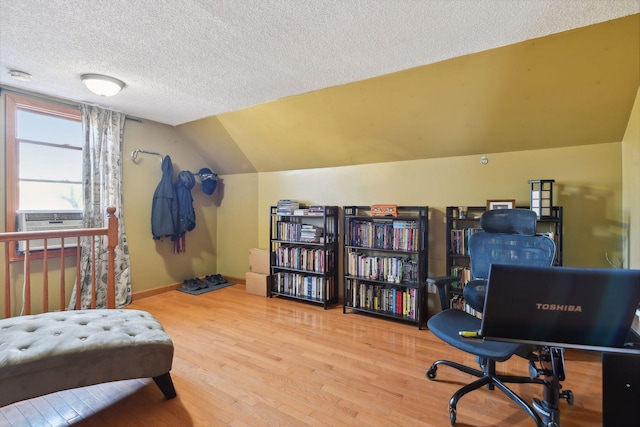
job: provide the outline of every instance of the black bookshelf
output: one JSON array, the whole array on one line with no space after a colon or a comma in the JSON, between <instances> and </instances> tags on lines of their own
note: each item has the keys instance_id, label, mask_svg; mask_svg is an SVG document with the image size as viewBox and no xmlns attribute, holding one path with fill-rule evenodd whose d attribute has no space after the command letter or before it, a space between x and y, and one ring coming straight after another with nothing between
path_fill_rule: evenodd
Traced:
<instances>
[{"instance_id":1,"label":"black bookshelf","mask_svg":"<svg viewBox=\"0 0 640 427\"><path fill-rule=\"evenodd\" d=\"M270 212L270 264L269 297L277 296L320 305L326 309L330 306L338 304L339 300L338 265L339 223L337 206L316 206L299 214L293 213L281 213L276 206L272 206Z\"/></svg>"},{"instance_id":2,"label":"black bookshelf","mask_svg":"<svg viewBox=\"0 0 640 427\"><path fill-rule=\"evenodd\" d=\"M397 208L397 216L373 216L370 206L344 206L343 248L344 264L343 313L362 313L417 324L420 329L427 320L426 278L428 273L428 207L402 206Z\"/></svg>"}]
</instances>

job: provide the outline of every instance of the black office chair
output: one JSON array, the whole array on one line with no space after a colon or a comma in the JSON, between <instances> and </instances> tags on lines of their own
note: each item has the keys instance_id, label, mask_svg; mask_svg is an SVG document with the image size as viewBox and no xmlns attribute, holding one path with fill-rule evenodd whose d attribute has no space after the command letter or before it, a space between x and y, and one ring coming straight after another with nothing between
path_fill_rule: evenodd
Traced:
<instances>
[{"instance_id":1,"label":"black office chair","mask_svg":"<svg viewBox=\"0 0 640 427\"><path fill-rule=\"evenodd\" d=\"M479 378L458 390L450 399L449 410L451 426L456 423L457 403L464 395L486 385L491 391L496 387L521 406L536 422L538 426L559 426L559 415L558 402L561 397L573 405L573 394L569 391L561 391L560 382L564 380L564 358L562 349L530 346L513 343L485 341L461 336L460 331L480 331L481 319L460 309L449 308L449 289L451 284L459 279L455 277L428 278L429 283L436 285L438 289L442 310L428 320L428 326L434 335L456 348L475 355L479 365L478 369L447 360L436 360L426 372L428 378L434 381L439 364L448 366ZM546 236L536 234L536 213L528 209L487 210L482 216L480 222L482 230L470 235L469 242L471 279L465 286L463 292L464 302L477 312L482 313L487 279L491 264L509 264L551 267L555 256L555 242ZM530 377L501 375L496 373L496 362L504 362L515 355L529 359ZM543 399L534 399L533 408L508 387L505 383L531 383L543 385Z\"/></svg>"}]
</instances>

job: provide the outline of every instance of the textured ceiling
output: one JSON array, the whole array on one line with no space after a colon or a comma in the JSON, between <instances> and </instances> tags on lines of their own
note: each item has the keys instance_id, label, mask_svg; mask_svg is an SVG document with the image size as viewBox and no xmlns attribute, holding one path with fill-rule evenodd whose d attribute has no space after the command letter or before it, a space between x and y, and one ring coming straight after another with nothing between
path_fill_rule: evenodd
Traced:
<instances>
[{"instance_id":1,"label":"textured ceiling","mask_svg":"<svg viewBox=\"0 0 640 427\"><path fill-rule=\"evenodd\" d=\"M80 0L0 0L0 84L71 100L96 104L142 118L175 125L279 99L391 73L604 21L640 12L640 0L522 0L514 1L480 0L471 1L455 0L278 0L179 0L174 1L138 0L87 1ZM123 80L128 86L113 98L100 98L89 93L78 78L85 73L101 73ZM27 83L10 79L8 69L17 69L33 74L33 80Z\"/></svg>"}]
</instances>

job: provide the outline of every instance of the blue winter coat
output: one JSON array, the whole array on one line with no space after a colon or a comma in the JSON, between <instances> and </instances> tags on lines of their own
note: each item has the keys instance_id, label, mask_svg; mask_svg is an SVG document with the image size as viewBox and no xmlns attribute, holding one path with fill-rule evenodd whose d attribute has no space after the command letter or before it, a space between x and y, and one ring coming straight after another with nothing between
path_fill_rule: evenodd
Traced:
<instances>
[{"instance_id":1,"label":"blue winter coat","mask_svg":"<svg viewBox=\"0 0 640 427\"><path fill-rule=\"evenodd\" d=\"M168 155L164 157L162 164L162 178L154 193L152 205L151 218L152 235L154 239L160 239L163 237L171 237L173 241L177 238L178 222L178 203L173 184L173 170L172 161Z\"/></svg>"}]
</instances>

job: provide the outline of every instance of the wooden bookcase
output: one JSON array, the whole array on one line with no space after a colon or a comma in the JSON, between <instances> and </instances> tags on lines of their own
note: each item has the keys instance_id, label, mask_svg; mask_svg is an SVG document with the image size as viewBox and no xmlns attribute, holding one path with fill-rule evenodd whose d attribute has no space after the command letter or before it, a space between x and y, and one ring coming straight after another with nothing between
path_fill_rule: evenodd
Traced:
<instances>
[{"instance_id":1,"label":"wooden bookcase","mask_svg":"<svg viewBox=\"0 0 640 427\"><path fill-rule=\"evenodd\" d=\"M344 265L343 313L357 312L409 322L417 324L420 329L427 319L426 279L428 271L428 207L398 207L396 216L373 216L369 206L344 206L343 251Z\"/></svg>"},{"instance_id":2,"label":"wooden bookcase","mask_svg":"<svg viewBox=\"0 0 640 427\"><path fill-rule=\"evenodd\" d=\"M467 246L469 236L474 232L480 229L480 217L485 212L486 207L473 206L468 208L465 216L461 217L458 207L448 206L446 210L446 265L448 274L459 277L458 281L453 283L449 286L450 292L450 308L463 308L462 291L466 283L470 278L469 270L470 262ZM542 234L547 234L556 242L556 256L554 262L554 266L561 266L563 261L563 208L555 205L552 209L552 217L537 219L537 233Z\"/></svg>"},{"instance_id":3,"label":"wooden bookcase","mask_svg":"<svg viewBox=\"0 0 640 427\"><path fill-rule=\"evenodd\" d=\"M268 288L270 297L279 296L322 305L325 309L329 306L337 304L339 299L338 267L339 231L338 206L323 206L311 207L308 213L300 215L279 213L277 206L272 206L270 214L270 265L271 275Z\"/></svg>"}]
</instances>

